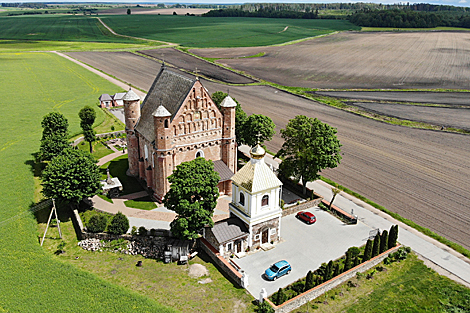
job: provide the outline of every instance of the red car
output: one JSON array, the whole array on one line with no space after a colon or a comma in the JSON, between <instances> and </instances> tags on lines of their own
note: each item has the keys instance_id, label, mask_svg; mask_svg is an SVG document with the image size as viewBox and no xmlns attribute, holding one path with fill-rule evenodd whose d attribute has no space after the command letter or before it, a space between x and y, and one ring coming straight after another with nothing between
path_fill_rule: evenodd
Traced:
<instances>
[{"instance_id":1,"label":"red car","mask_svg":"<svg viewBox=\"0 0 470 313\"><path fill-rule=\"evenodd\" d=\"M315 215L309 212L305 212L301 211L296 214L296 217L304 221L308 224L312 224L316 222L316 218Z\"/></svg>"}]
</instances>

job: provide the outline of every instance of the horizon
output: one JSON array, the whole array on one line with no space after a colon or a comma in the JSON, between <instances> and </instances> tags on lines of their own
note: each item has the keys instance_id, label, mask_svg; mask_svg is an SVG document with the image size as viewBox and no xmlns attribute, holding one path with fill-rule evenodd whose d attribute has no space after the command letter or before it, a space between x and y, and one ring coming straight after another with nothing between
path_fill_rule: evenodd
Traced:
<instances>
[{"instance_id":1,"label":"horizon","mask_svg":"<svg viewBox=\"0 0 470 313\"><path fill-rule=\"evenodd\" d=\"M411 3L409 4L425 3L437 5L447 5L459 7L470 7L470 0L442 0L423 2L425 1L383 1L379 0L367 1L291 1L277 1L273 0L259 1L237 2L229 0L225 0L203 1L205 2L186 0L183 2L174 2L156 1L154 2L134 0L110 2L111 1L80 1L72 0L68 1L52 2L35 0L29 1L24 1L4 0L0 3L34 3L57 4L70 4L75 3L80 4L84 3L95 4L129 4L156 5L161 3L168 4L177 4L192 5L196 4L231 5L237 5L247 3L372 3L388 5L395 4Z\"/></svg>"}]
</instances>

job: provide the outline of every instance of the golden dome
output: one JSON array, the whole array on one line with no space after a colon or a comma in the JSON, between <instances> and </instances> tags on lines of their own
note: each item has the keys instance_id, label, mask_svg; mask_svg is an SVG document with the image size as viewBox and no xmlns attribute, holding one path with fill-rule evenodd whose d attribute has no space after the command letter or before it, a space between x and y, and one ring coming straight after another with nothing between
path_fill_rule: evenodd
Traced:
<instances>
[{"instance_id":1,"label":"golden dome","mask_svg":"<svg viewBox=\"0 0 470 313\"><path fill-rule=\"evenodd\" d=\"M266 152L264 148L261 147L259 143L257 145L253 147L250 151L251 157L254 159L261 159L265 156Z\"/></svg>"}]
</instances>

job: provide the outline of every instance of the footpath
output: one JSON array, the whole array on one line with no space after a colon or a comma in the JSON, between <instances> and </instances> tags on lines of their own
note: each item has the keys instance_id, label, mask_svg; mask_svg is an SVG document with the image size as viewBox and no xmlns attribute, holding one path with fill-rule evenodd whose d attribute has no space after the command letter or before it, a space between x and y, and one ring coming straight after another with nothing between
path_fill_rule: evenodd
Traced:
<instances>
[{"instance_id":1,"label":"footpath","mask_svg":"<svg viewBox=\"0 0 470 313\"><path fill-rule=\"evenodd\" d=\"M340 192L336 197L334 203L336 206L347 212L351 212L358 217L359 222L364 224L372 228L383 230L389 230L391 225L395 224L399 225L399 242L406 246L409 246L420 258L426 265L440 274L448 277L470 288L470 259L469 259L447 246L425 235L411 227L393 218L387 214L356 198L344 192ZM307 187L324 197L325 200L329 201L333 198L332 186L322 181L308 182ZM265 158L266 163L271 165L277 169L281 160L277 159L273 159L273 156L267 154ZM247 146L240 146L239 150L248 155L250 148Z\"/></svg>"}]
</instances>

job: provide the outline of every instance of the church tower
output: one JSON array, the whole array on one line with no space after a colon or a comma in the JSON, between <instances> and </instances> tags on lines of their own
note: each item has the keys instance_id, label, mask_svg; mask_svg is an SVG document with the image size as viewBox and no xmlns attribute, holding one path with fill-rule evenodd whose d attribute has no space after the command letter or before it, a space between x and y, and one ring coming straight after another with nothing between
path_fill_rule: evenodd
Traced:
<instances>
[{"instance_id":1,"label":"church tower","mask_svg":"<svg viewBox=\"0 0 470 313\"><path fill-rule=\"evenodd\" d=\"M155 187L154 194L158 201L162 201L163 197L168 191L169 185L167 182L167 177L171 174L173 169L172 158L172 153L169 152L173 149L171 142L172 137L169 125L170 125L170 121L171 113L161 104L153 114L154 119L155 143L156 170L155 173L159 173L155 179Z\"/></svg>"},{"instance_id":2,"label":"church tower","mask_svg":"<svg viewBox=\"0 0 470 313\"><path fill-rule=\"evenodd\" d=\"M236 146L235 123L235 109L237 105L235 101L228 95L220 104L221 108L221 112L223 116L223 126L222 133L221 152L222 156L221 157L222 161L227 165L230 170L234 173L236 172L235 165L236 167L236 155L237 151ZM226 181L225 193L229 195L231 194L230 181Z\"/></svg>"},{"instance_id":3,"label":"church tower","mask_svg":"<svg viewBox=\"0 0 470 313\"><path fill-rule=\"evenodd\" d=\"M249 234L247 241L248 247L255 248L266 243L279 241L280 237L282 210L280 206L281 189L282 183L276 176L270 167L265 163L264 159L266 151L258 144L250 150L251 158L249 162L232 177L232 201L229 206L230 213L243 221L247 226Z\"/></svg>"},{"instance_id":4,"label":"church tower","mask_svg":"<svg viewBox=\"0 0 470 313\"><path fill-rule=\"evenodd\" d=\"M141 115L140 110L140 98L132 89L128 89L130 90L124 95L123 100L124 104L125 126L126 133L127 137L128 159L129 163L128 175L133 176L138 176L139 172L139 148L138 139L135 132L135 126Z\"/></svg>"}]
</instances>

